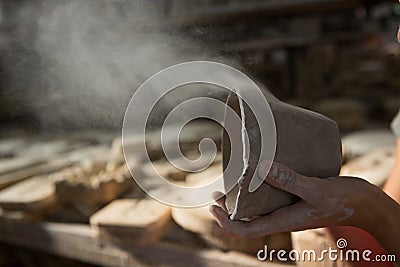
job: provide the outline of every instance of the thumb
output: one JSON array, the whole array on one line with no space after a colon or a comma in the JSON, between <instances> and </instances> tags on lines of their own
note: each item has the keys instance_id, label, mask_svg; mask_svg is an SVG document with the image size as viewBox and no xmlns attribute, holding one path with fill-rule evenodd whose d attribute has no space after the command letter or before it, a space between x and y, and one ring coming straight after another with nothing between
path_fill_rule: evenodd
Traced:
<instances>
[{"instance_id":1,"label":"thumb","mask_svg":"<svg viewBox=\"0 0 400 267\"><path fill-rule=\"evenodd\" d=\"M309 200L314 198L315 192L319 192L316 190L316 186L318 178L307 177L300 174L282 164L275 162L265 161L262 162L258 173L260 177L265 180L265 182L273 186L303 198L305 200ZM265 177L266 169L270 166L268 174Z\"/></svg>"}]
</instances>

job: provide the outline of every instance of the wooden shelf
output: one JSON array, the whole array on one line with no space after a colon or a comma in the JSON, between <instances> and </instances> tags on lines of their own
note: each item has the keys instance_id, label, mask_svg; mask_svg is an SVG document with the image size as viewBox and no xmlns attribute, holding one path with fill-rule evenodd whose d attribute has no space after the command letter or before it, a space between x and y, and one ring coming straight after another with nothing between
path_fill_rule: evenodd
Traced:
<instances>
[{"instance_id":1,"label":"wooden shelf","mask_svg":"<svg viewBox=\"0 0 400 267\"><path fill-rule=\"evenodd\" d=\"M275 267L294 266L267 262L260 262L255 257L236 252L224 252L214 249L195 249L172 243L160 242L154 245L145 247L133 246L124 249L120 247L98 239L95 232L87 225L81 224L70 224L43 222L39 223L28 224L5 218L0 218L0 241L64 257L103 266L146 266L150 265L175 266L212 266L247 267L264 266Z\"/></svg>"}]
</instances>

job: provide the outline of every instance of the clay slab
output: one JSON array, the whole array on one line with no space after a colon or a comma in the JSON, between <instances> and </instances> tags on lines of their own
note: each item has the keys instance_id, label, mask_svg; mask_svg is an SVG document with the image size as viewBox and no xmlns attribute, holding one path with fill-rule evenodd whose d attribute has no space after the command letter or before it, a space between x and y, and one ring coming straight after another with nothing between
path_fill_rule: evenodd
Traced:
<instances>
[{"instance_id":1,"label":"clay slab","mask_svg":"<svg viewBox=\"0 0 400 267\"><path fill-rule=\"evenodd\" d=\"M274 161L285 165L303 175L322 178L338 176L341 166L341 142L337 124L332 120L320 114L284 103L275 98L272 94L265 91L264 95L269 103L275 120L277 141ZM296 202L298 197L264 183L255 191L250 193L248 189L251 180L257 169L258 163L262 161L259 157L260 153L261 135L256 118L246 103L242 102L235 93L231 93L227 100L227 105L233 109L240 116L242 123L248 134L248 144L242 141L242 129L237 129L236 133L231 134L232 141L224 131L223 142L223 167L225 171L231 156L231 141L234 154L240 153L245 155L244 150L249 149L248 159L244 158L242 162L235 160L235 171L243 174L238 183L226 196L226 204L233 220L249 218L269 213L279 208ZM224 181L228 181L228 177L224 177ZM230 122L225 120L225 124ZM243 163L247 160L248 164Z\"/></svg>"}]
</instances>

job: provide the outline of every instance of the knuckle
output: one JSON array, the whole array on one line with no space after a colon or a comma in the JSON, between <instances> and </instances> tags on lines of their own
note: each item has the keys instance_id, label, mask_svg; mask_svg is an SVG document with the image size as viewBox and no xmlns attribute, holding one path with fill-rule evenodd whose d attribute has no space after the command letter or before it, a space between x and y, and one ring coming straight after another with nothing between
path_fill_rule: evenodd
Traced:
<instances>
[{"instance_id":1,"label":"knuckle","mask_svg":"<svg viewBox=\"0 0 400 267\"><path fill-rule=\"evenodd\" d=\"M283 177L282 182L282 186L285 188L293 188L296 186L297 186L298 181L296 173L293 170L287 169L282 173Z\"/></svg>"}]
</instances>

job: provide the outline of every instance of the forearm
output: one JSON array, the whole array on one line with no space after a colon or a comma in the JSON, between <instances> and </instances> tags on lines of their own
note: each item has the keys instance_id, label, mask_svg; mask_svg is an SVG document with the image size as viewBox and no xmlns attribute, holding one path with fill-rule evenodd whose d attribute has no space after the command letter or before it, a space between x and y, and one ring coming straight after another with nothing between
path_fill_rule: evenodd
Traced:
<instances>
[{"instance_id":1,"label":"forearm","mask_svg":"<svg viewBox=\"0 0 400 267\"><path fill-rule=\"evenodd\" d=\"M383 192L379 190L375 190L374 194L371 194L368 202L361 208L360 213L362 215L359 219L359 227L365 230L375 237L376 239L386 251L387 253L396 255L396 259L400 260L400 205L395 201Z\"/></svg>"},{"instance_id":2,"label":"forearm","mask_svg":"<svg viewBox=\"0 0 400 267\"><path fill-rule=\"evenodd\" d=\"M400 203L400 139L398 139L397 142L397 153L395 163L389 176L383 188L384 191L397 202Z\"/></svg>"},{"instance_id":3,"label":"forearm","mask_svg":"<svg viewBox=\"0 0 400 267\"><path fill-rule=\"evenodd\" d=\"M336 226L328 228L333 240L341 238L345 238L348 242L352 249L357 249L360 251L371 250L374 255L395 254L397 264L400 258L400 231L399 227L400 217L400 206L393 200L384 193L371 185L371 189L365 194L368 196L355 214L355 220L351 222L350 226ZM353 262L351 266L359 267L370 266L371 262L364 262ZM376 266L392 266L393 262L381 262Z\"/></svg>"},{"instance_id":4,"label":"forearm","mask_svg":"<svg viewBox=\"0 0 400 267\"><path fill-rule=\"evenodd\" d=\"M392 253L396 255L396 259L400 260L400 205L391 198L387 197L384 205L377 207L380 211L375 219L375 225L370 225L366 230L371 233L386 250L388 253Z\"/></svg>"},{"instance_id":5,"label":"forearm","mask_svg":"<svg viewBox=\"0 0 400 267\"><path fill-rule=\"evenodd\" d=\"M378 255L383 255L387 254L387 253L373 236L367 232L362 229L356 227L342 226L337 227L331 227L327 229L332 238L333 242L342 238L346 239L348 243L348 248L353 249L357 249L358 251L362 251L369 250L373 252L372 258ZM356 267L364 267L371 266L371 262L364 261L361 257L360 262L351 262L351 266ZM393 262L379 262L379 264L375 263L376 266L385 267L393 267Z\"/></svg>"}]
</instances>

